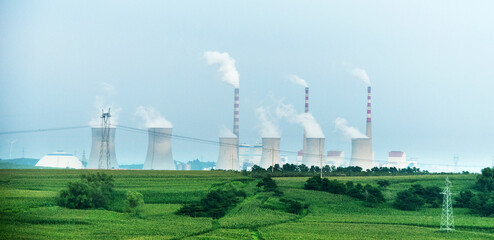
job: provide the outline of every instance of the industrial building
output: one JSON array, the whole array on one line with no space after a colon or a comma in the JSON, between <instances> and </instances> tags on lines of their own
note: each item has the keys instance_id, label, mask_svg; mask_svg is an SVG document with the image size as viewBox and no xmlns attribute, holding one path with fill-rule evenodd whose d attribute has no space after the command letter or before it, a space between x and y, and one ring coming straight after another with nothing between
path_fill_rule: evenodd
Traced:
<instances>
[{"instance_id":1,"label":"industrial building","mask_svg":"<svg viewBox=\"0 0 494 240\"><path fill-rule=\"evenodd\" d=\"M143 166L143 169L152 170L175 170L176 168L173 158L171 144L172 128L149 128L148 133L149 137L147 154L146 159Z\"/></svg>"},{"instance_id":2,"label":"industrial building","mask_svg":"<svg viewBox=\"0 0 494 240\"><path fill-rule=\"evenodd\" d=\"M387 167L389 168L394 167L398 169L417 166L416 165L416 161L407 161L406 158L406 153L401 151L390 151L388 155L388 161L386 164L382 164L381 167Z\"/></svg>"},{"instance_id":3,"label":"industrial building","mask_svg":"<svg viewBox=\"0 0 494 240\"><path fill-rule=\"evenodd\" d=\"M327 153L326 164L332 166L338 167L342 167L344 164L344 152L342 151L328 151Z\"/></svg>"},{"instance_id":4,"label":"industrial building","mask_svg":"<svg viewBox=\"0 0 494 240\"><path fill-rule=\"evenodd\" d=\"M78 158L71 154L62 151L58 151L47 155L43 157L37 162L35 166L42 167L62 168L79 169L83 169L84 167L82 163Z\"/></svg>"}]
</instances>

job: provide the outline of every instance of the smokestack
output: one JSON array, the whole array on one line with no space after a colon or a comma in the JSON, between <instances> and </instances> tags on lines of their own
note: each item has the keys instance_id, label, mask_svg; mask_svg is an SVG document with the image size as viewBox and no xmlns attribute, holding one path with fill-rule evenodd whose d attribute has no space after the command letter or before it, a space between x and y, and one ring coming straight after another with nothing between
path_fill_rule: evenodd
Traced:
<instances>
[{"instance_id":1,"label":"smokestack","mask_svg":"<svg viewBox=\"0 0 494 240\"><path fill-rule=\"evenodd\" d=\"M305 89L305 113L308 113L309 111L309 89L307 86Z\"/></svg>"},{"instance_id":2,"label":"smokestack","mask_svg":"<svg viewBox=\"0 0 494 240\"><path fill-rule=\"evenodd\" d=\"M115 132L116 128L112 128L108 128L109 134L108 144L108 148L110 159L108 168L107 167L106 158L101 160L106 162L100 162L100 151L107 152L106 144L101 144L103 135L103 128L92 128L92 146L88 163L86 168L89 169L118 169L118 164L116 159L114 139L115 139ZM101 149L102 146L105 149Z\"/></svg>"},{"instance_id":3,"label":"smokestack","mask_svg":"<svg viewBox=\"0 0 494 240\"><path fill-rule=\"evenodd\" d=\"M148 149L146 159L142 169L149 170L176 170L171 149L171 142L172 128L149 128L148 131L149 138Z\"/></svg>"},{"instance_id":4,"label":"smokestack","mask_svg":"<svg viewBox=\"0 0 494 240\"><path fill-rule=\"evenodd\" d=\"M239 88L235 88L234 105L234 117L233 132L237 137L238 139L239 135Z\"/></svg>"},{"instance_id":5,"label":"smokestack","mask_svg":"<svg viewBox=\"0 0 494 240\"><path fill-rule=\"evenodd\" d=\"M368 138L372 138L371 118L371 88L372 87L368 86L368 90L367 107L367 117L366 130L366 134Z\"/></svg>"},{"instance_id":6,"label":"smokestack","mask_svg":"<svg viewBox=\"0 0 494 240\"><path fill-rule=\"evenodd\" d=\"M267 169L268 168L277 164L282 165L281 159L280 156L280 138L262 138L262 142L263 146L262 151L262 155L260 163L260 167Z\"/></svg>"},{"instance_id":7,"label":"smokestack","mask_svg":"<svg viewBox=\"0 0 494 240\"><path fill-rule=\"evenodd\" d=\"M239 170L238 151L238 138L236 137L220 137L219 139L220 143L219 154L218 160L216 164L216 169L229 170Z\"/></svg>"},{"instance_id":8,"label":"smokestack","mask_svg":"<svg viewBox=\"0 0 494 240\"><path fill-rule=\"evenodd\" d=\"M358 166L362 168L363 170L370 169L373 167L373 160L372 143L372 139L370 138L354 138L356 139L352 139L352 157L349 165L352 166Z\"/></svg>"},{"instance_id":9,"label":"smokestack","mask_svg":"<svg viewBox=\"0 0 494 240\"><path fill-rule=\"evenodd\" d=\"M325 138L306 138L306 148L304 149L303 156L303 164L304 164L309 167L312 166L316 166L320 167L325 165L325 161L324 148ZM321 163L322 160L322 165Z\"/></svg>"}]
</instances>

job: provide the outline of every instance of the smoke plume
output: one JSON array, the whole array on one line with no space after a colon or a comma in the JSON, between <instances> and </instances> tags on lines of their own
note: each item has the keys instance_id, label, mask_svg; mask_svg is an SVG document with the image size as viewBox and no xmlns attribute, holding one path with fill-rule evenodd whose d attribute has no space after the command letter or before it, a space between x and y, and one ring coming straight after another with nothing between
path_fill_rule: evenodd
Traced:
<instances>
[{"instance_id":1,"label":"smoke plume","mask_svg":"<svg viewBox=\"0 0 494 240\"><path fill-rule=\"evenodd\" d=\"M367 138L367 136L360 132L357 128L348 126L347 120L339 117L334 120L335 128L336 129L342 132L345 138L346 139L351 140L349 139L360 138Z\"/></svg>"},{"instance_id":2,"label":"smoke plume","mask_svg":"<svg viewBox=\"0 0 494 240\"><path fill-rule=\"evenodd\" d=\"M237 136L229 129L224 126L223 125L220 129L219 136L221 138L237 138Z\"/></svg>"},{"instance_id":3,"label":"smoke plume","mask_svg":"<svg viewBox=\"0 0 494 240\"><path fill-rule=\"evenodd\" d=\"M278 127L275 123L275 119L271 115L268 107L260 107L256 109L256 114L259 120L261 125L260 128L260 134L262 138L279 138L280 136L280 132Z\"/></svg>"},{"instance_id":4,"label":"smoke plume","mask_svg":"<svg viewBox=\"0 0 494 240\"><path fill-rule=\"evenodd\" d=\"M239 74L235 66L235 61L227 52L221 53L217 51L208 51L203 54L206 59L208 64L211 65L215 64L219 64L220 66L218 70L222 75L222 80L226 83L231 85L236 88L240 87L239 86Z\"/></svg>"},{"instance_id":5,"label":"smoke plume","mask_svg":"<svg viewBox=\"0 0 494 240\"><path fill-rule=\"evenodd\" d=\"M308 87L308 86L307 82L303 79L296 75L292 75L294 74L288 76L288 78L294 83L298 85L300 85L304 87Z\"/></svg>"},{"instance_id":6,"label":"smoke plume","mask_svg":"<svg viewBox=\"0 0 494 240\"><path fill-rule=\"evenodd\" d=\"M148 128L171 128L173 127L170 121L169 121L165 118L161 116L161 114L152 107L148 107L138 106L136 110L135 114L143 119L145 123L145 127Z\"/></svg>"},{"instance_id":7,"label":"smoke plume","mask_svg":"<svg viewBox=\"0 0 494 240\"><path fill-rule=\"evenodd\" d=\"M300 124L304 128L307 138L323 138L325 137L322 130L320 126L312 114L313 113L307 113L297 114L297 113L292 105L280 103L277 108L276 111L277 116L281 118L286 118L290 122Z\"/></svg>"},{"instance_id":8,"label":"smoke plume","mask_svg":"<svg viewBox=\"0 0 494 240\"><path fill-rule=\"evenodd\" d=\"M355 68L352 70L352 74L362 80L367 86L371 86L370 78L369 77L365 70L360 68Z\"/></svg>"}]
</instances>

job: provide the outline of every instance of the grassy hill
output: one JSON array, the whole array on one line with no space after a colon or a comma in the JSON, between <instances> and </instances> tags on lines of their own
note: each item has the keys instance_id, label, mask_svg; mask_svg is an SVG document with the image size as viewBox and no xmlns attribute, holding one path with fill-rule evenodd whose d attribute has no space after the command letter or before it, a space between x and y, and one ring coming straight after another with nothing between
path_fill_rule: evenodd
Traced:
<instances>
[{"instance_id":1,"label":"grassy hill","mask_svg":"<svg viewBox=\"0 0 494 240\"><path fill-rule=\"evenodd\" d=\"M55 198L59 191L65 187L68 181L76 180L80 174L97 170L37 170L0 170L0 239L58 239L63 238L110 239L494 239L494 218L487 218L471 215L467 209L454 208L457 231L450 233L439 232L441 208L426 208L415 212L397 210L391 207L391 201L398 192L418 183L427 186L444 186L445 175L379 177L338 177L329 179L376 185L377 180L388 179L391 184L384 192L387 202L375 208L364 207L364 203L347 196L301 189L307 178L279 178L275 179L287 198L295 199L308 205L308 209L302 216L263 207L263 199L260 193L247 198L218 220L210 218L195 218L173 214L185 204L198 201L206 195L212 187L228 182L237 181L250 186L259 181L233 172L211 171L157 171L125 170L103 171L114 176L116 189L122 192L129 190L141 192L144 196L145 204L139 217L128 213L104 210L79 210L62 208L55 205ZM476 175L450 175L454 192L473 187Z\"/></svg>"}]
</instances>

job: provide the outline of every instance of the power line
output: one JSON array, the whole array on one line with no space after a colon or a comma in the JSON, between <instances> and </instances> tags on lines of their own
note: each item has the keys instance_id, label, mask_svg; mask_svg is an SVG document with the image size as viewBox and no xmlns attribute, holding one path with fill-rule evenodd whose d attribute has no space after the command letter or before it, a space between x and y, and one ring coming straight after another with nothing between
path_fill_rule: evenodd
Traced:
<instances>
[{"instance_id":1,"label":"power line","mask_svg":"<svg viewBox=\"0 0 494 240\"><path fill-rule=\"evenodd\" d=\"M0 132L0 135L15 134L33 133L40 132L47 132L56 131L69 130L76 129L89 128L89 126L85 125L83 126L76 126L68 127L54 128L38 129L26 130L14 131Z\"/></svg>"}]
</instances>

